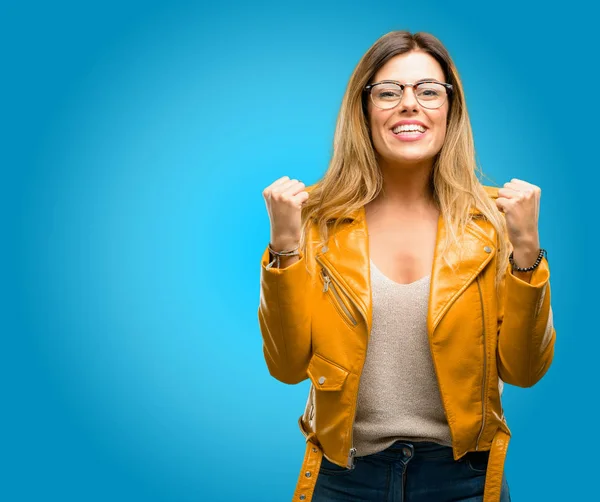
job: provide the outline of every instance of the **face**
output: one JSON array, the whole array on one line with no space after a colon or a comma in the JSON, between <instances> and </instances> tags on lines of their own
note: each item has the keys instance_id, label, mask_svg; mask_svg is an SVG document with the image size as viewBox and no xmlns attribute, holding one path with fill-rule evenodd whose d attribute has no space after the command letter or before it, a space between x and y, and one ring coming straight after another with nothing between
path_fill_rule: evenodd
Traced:
<instances>
[{"instance_id":1,"label":"face","mask_svg":"<svg viewBox=\"0 0 600 502\"><path fill-rule=\"evenodd\" d=\"M368 112L374 146L379 158L387 164L410 166L432 160L442 147L446 132L446 123L449 106L448 97L440 108L430 109L421 106L417 100L412 87L405 87L401 100L394 108L385 110L375 106L369 97L368 102ZM445 82L443 71L438 62L430 55L418 50L393 57L376 73L371 83L387 80L393 80L403 83L412 83L425 78L432 78L441 82ZM394 134L393 129L397 123L405 120L418 120L425 128L425 133L406 133Z\"/></svg>"}]
</instances>

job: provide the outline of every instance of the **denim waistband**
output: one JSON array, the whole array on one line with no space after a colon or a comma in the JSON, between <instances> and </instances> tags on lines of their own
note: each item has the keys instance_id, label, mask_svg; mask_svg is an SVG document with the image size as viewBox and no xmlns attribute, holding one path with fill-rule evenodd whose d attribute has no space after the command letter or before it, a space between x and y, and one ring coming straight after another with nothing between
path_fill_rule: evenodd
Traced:
<instances>
[{"instance_id":1,"label":"denim waistband","mask_svg":"<svg viewBox=\"0 0 600 502\"><path fill-rule=\"evenodd\" d=\"M453 449L449 446L442 445L431 441L416 441L398 440L384 450L370 455L373 457L379 457L394 460L407 460L413 457L430 458L453 458Z\"/></svg>"}]
</instances>

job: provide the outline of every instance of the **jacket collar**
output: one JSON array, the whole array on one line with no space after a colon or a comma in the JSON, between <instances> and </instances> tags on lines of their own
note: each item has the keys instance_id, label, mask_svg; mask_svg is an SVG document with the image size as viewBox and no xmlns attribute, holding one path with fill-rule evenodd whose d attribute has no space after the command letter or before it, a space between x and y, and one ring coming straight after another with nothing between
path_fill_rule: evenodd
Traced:
<instances>
[{"instance_id":1,"label":"jacket collar","mask_svg":"<svg viewBox=\"0 0 600 502\"><path fill-rule=\"evenodd\" d=\"M429 335L432 336L441 319L461 292L476 278L479 273L492 259L496 252L495 230L484 218L473 218L461 240L463 254L459 257L459 248L454 244L444 252L450 266L442 259L442 243L448 229L440 213L431 278L427 325ZM342 225L326 246L316 251L316 257L320 259L341 284L357 305L363 316L370 334L372 323L372 299L370 279L370 265L367 227L364 206L343 217L348 219L348 224ZM482 214L476 208L471 210L471 214Z\"/></svg>"}]
</instances>

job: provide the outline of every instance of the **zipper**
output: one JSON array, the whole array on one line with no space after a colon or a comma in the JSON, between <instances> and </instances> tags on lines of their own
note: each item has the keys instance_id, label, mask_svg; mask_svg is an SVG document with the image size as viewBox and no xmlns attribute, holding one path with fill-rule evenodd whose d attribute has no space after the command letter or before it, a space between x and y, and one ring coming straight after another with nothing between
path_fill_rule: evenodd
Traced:
<instances>
[{"instance_id":1,"label":"zipper","mask_svg":"<svg viewBox=\"0 0 600 502\"><path fill-rule=\"evenodd\" d=\"M308 440L308 435L300 424L299 428L301 432L305 439L305 441ZM322 455L328 460L333 463L336 463L331 459L323 452ZM351 455L355 455L356 451L356 449L352 447L351 452L353 449L353 453L351 453ZM311 409L311 413L313 412L314 406L314 404ZM301 416L299 419L299 424L301 421Z\"/></svg>"},{"instance_id":2,"label":"zipper","mask_svg":"<svg viewBox=\"0 0 600 502\"><path fill-rule=\"evenodd\" d=\"M335 297L335 301L339 311L341 308L341 313L353 326L357 326L358 322L354 317L342 299L335 284L326 269L323 267L321 270L321 274L323 278L324 282L323 292L331 291Z\"/></svg>"},{"instance_id":3,"label":"zipper","mask_svg":"<svg viewBox=\"0 0 600 502\"><path fill-rule=\"evenodd\" d=\"M355 463L354 458L356 454L356 448L352 447L351 447L349 451L347 465L351 470L355 468Z\"/></svg>"},{"instance_id":4,"label":"zipper","mask_svg":"<svg viewBox=\"0 0 600 502\"><path fill-rule=\"evenodd\" d=\"M480 450L479 449L479 442L481 438L484 428L485 424L485 396L487 365L486 337L484 305L479 277L477 277L477 282L479 293L482 311L483 339L483 353L484 357L482 390L482 423L480 431L477 439L476 446L476 451Z\"/></svg>"},{"instance_id":5,"label":"zipper","mask_svg":"<svg viewBox=\"0 0 600 502\"><path fill-rule=\"evenodd\" d=\"M504 410L502 400L502 394L499 388L499 398L501 410L501 421L504 421ZM504 387L504 383L503 381L503 385Z\"/></svg>"},{"instance_id":6,"label":"zipper","mask_svg":"<svg viewBox=\"0 0 600 502\"><path fill-rule=\"evenodd\" d=\"M325 292L329 284L334 284L339 290L343 292L346 297L361 314L365 322L365 326L368 326L367 320L361 309L353 299L347 292L341 284L329 270L329 269L325 264L323 258L317 255L315 259L321 266L326 275L323 275L330 279L325 283L324 290ZM350 430L350 447L347 459L347 467L351 470L355 468L355 458L357 450L353 445L353 430L356 413L358 394L358 390L357 388L353 411L353 415ZM358 377L360 383L360 377L362 373L362 365ZM331 290L337 292L335 287ZM367 345L368 343L368 333L367 335Z\"/></svg>"}]
</instances>

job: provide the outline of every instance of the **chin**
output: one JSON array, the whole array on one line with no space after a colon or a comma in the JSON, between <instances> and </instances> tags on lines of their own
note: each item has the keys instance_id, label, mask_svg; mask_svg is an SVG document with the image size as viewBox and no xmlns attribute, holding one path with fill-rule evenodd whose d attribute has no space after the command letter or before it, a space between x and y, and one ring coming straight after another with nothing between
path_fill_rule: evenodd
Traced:
<instances>
[{"instance_id":1,"label":"chin","mask_svg":"<svg viewBox=\"0 0 600 502\"><path fill-rule=\"evenodd\" d=\"M406 164L414 164L419 163L430 160L434 157L426 153L425 154L407 155L401 155L403 156L396 155L387 157L388 162Z\"/></svg>"}]
</instances>

